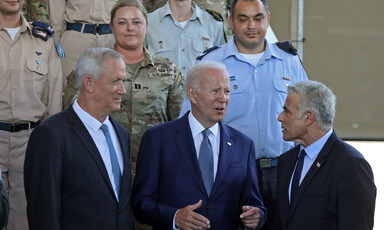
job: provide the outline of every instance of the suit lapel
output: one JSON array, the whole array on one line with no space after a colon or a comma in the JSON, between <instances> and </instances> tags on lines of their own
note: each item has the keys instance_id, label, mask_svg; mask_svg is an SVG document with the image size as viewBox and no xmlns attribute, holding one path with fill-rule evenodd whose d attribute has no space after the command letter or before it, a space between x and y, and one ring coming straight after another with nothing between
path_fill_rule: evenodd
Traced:
<instances>
[{"instance_id":1,"label":"suit lapel","mask_svg":"<svg viewBox=\"0 0 384 230\"><path fill-rule=\"evenodd\" d=\"M332 146L337 139L337 135L333 132L325 144L315 160L303 180L298 189L296 194L296 198L293 202L291 207L290 216L292 215L293 211L294 210L301 199L304 193L304 192L312 180L315 176L321 169L323 165L326 161L328 158L329 153Z\"/></svg>"},{"instance_id":2,"label":"suit lapel","mask_svg":"<svg viewBox=\"0 0 384 230\"><path fill-rule=\"evenodd\" d=\"M193 179L198 186L201 190L203 194L207 194L204 185L199 165L195 148L192 135L189 124L188 117L188 112L183 117L176 121L178 125L174 128L176 133L175 138L176 145L185 162L185 167L189 170L191 174Z\"/></svg>"},{"instance_id":3,"label":"suit lapel","mask_svg":"<svg viewBox=\"0 0 384 230\"><path fill-rule=\"evenodd\" d=\"M220 185L226 178L226 173L228 172L228 168L232 158L232 151L235 146L236 143L232 140L230 132L228 128L220 123L219 122L220 132L220 141L219 158L217 172L215 182L213 186L211 196L217 191L220 186Z\"/></svg>"},{"instance_id":4,"label":"suit lapel","mask_svg":"<svg viewBox=\"0 0 384 230\"><path fill-rule=\"evenodd\" d=\"M86 128L71 106L68 109L68 114L70 123L72 124L72 128L74 132L81 141L95 162L100 171L102 177L106 183L115 198L115 196L114 191L111 183L104 163L98 150L96 145L93 140Z\"/></svg>"}]
</instances>

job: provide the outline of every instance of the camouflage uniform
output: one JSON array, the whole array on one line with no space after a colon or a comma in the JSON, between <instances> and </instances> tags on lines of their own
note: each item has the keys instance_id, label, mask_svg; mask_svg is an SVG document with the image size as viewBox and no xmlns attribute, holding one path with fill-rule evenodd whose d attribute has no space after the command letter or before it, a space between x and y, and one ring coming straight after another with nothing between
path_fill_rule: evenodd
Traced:
<instances>
[{"instance_id":1,"label":"camouflage uniform","mask_svg":"<svg viewBox=\"0 0 384 230\"><path fill-rule=\"evenodd\" d=\"M224 28L226 36L228 40L233 33L229 22L230 9L231 5L231 0L192 0L202 9L210 9L218 12L223 16L224 20ZM160 7L164 6L167 1L168 0L141 0L148 11L153 11Z\"/></svg>"},{"instance_id":2,"label":"camouflage uniform","mask_svg":"<svg viewBox=\"0 0 384 230\"><path fill-rule=\"evenodd\" d=\"M48 24L50 24L49 16L48 16L46 8L46 0L25 0L25 3L23 7L23 13L27 21L35 21L35 20Z\"/></svg>"},{"instance_id":3,"label":"camouflage uniform","mask_svg":"<svg viewBox=\"0 0 384 230\"><path fill-rule=\"evenodd\" d=\"M125 127L130 134L131 150L130 154L133 173L135 176L136 161L140 143L142 136L147 129L154 126L170 120L178 118L183 100L183 87L185 79L181 73L174 64L167 59L155 54L151 54L145 48L145 57L135 72L133 73L129 65L126 65L127 75L127 80L124 84L128 94L123 96L121 110L110 115ZM67 107L77 95L77 88L73 71L67 78L68 83L65 90L64 103L64 107Z\"/></svg>"}]
</instances>

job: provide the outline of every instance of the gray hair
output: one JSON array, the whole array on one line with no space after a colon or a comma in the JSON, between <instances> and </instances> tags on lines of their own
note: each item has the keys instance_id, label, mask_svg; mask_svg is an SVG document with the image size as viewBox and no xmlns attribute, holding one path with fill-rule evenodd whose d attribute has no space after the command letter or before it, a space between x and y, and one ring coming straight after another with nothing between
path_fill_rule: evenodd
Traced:
<instances>
[{"instance_id":1,"label":"gray hair","mask_svg":"<svg viewBox=\"0 0 384 230\"><path fill-rule=\"evenodd\" d=\"M79 58L76 65L75 70L76 82L79 88L82 86L83 78L86 74L90 76L96 80L100 78L104 73L104 65L103 65L106 60L113 59L121 59L123 62L124 60L123 56L117 52L113 50L108 48L99 47L97 48L90 48L84 51Z\"/></svg>"},{"instance_id":2,"label":"gray hair","mask_svg":"<svg viewBox=\"0 0 384 230\"><path fill-rule=\"evenodd\" d=\"M298 106L298 110L301 117L309 110L313 111L315 115L318 124L320 128L324 130L328 130L332 128L335 115L335 111L336 99L331 89L319 82L313 81L302 81L288 86L288 94L296 93L300 96Z\"/></svg>"},{"instance_id":3,"label":"gray hair","mask_svg":"<svg viewBox=\"0 0 384 230\"><path fill-rule=\"evenodd\" d=\"M228 76L229 78L229 76L226 70L226 66L223 64L218 62L212 61L202 61L200 62L199 62L190 69L187 75L184 88L185 97L188 98L188 87L190 86L196 90L197 91L201 90L200 89L200 78L203 72L210 69L215 70L221 70L226 72Z\"/></svg>"}]
</instances>

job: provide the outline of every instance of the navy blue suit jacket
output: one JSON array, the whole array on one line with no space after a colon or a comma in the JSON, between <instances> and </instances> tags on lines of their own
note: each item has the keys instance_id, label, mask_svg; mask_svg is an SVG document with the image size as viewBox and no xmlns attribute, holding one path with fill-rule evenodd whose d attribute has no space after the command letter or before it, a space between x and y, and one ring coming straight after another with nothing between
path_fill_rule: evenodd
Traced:
<instances>
[{"instance_id":1,"label":"navy blue suit jacket","mask_svg":"<svg viewBox=\"0 0 384 230\"><path fill-rule=\"evenodd\" d=\"M86 229L99 230L121 230L134 229L133 213L131 207L131 169L129 161L129 135L123 127L112 119L110 119L115 129L122 149L124 165L120 192L119 203L116 198L102 158L91 136L70 105L66 110L47 119L32 132L27 149L24 170L25 186L27 201L27 213L30 230L82 230Z\"/></svg>"},{"instance_id":2,"label":"navy blue suit jacket","mask_svg":"<svg viewBox=\"0 0 384 230\"><path fill-rule=\"evenodd\" d=\"M300 148L298 145L280 156L278 168L278 181L277 208L280 230L371 230L373 226L376 192L371 167L358 151L338 138L334 131L324 146L303 180L290 207L289 202L288 192L290 181L296 162Z\"/></svg>"},{"instance_id":3,"label":"navy blue suit jacket","mask_svg":"<svg viewBox=\"0 0 384 230\"><path fill-rule=\"evenodd\" d=\"M209 219L211 224L211 229L231 230L240 228L243 224L239 216L242 212L241 206L248 205L258 207L262 210L260 225L264 222L266 210L262 202L258 187L257 175L255 161L254 145L250 138L230 127L219 122L221 136L218 169L214 185L210 196L207 195L203 182L188 119L188 112L182 118L158 125L146 131L142 140L138 157L136 176L132 191L135 216L140 220L152 226L156 229L171 229L175 212L179 209L197 202L201 199L203 203L201 207L195 211Z\"/></svg>"}]
</instances>

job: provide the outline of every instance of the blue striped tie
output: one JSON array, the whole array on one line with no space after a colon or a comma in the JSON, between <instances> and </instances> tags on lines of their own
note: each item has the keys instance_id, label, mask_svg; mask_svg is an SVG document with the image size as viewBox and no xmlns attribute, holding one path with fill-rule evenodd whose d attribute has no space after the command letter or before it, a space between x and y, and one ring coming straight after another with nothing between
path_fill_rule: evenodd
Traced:
<instances>
[{"instance_id":1,"label":"blue striped tie","mask_svg":"<svg viewBox=\"0 0 384 230\"><path fill-rule=\"evenodd\" d=\"M101 124L103 125L99 128L102 130L107 142L109 150L111 162L112 170L113 175L116 187L116 190L119 197L121 177L120 167L118 161L116 152L112 142L110 134L108 130L108 126L104 124Z\"/></svg>"},{"instance_id":2,"label":"blue striped tie","mask_svg":"<svg viewBox=\"0 0 384 230\"><path fill-rule=\"evenodd\" d=\"M213 153L211 144L208 137L210 133L210 129L206 129L202 131L203 135L203 140L200 147L199 159L200 169L202 174L203 180L208 196L211 194L212 187L214 182L214 176L213 157Z\"/></svg>"},{"instance_id":3,"label":"blue striped tie","mask_svg":"<svg viewBox=\"0 0 384 230\"><path fill-rule=\"evenodd\" d=\"M295 195L300 183L299 184L303 167L304 158L306 154L305 150L303 149L300 153L299 157L297 161L297 164L295 172L293 178L291 186L291 203L293 202Z\"/></svg>"}]
</instances>

